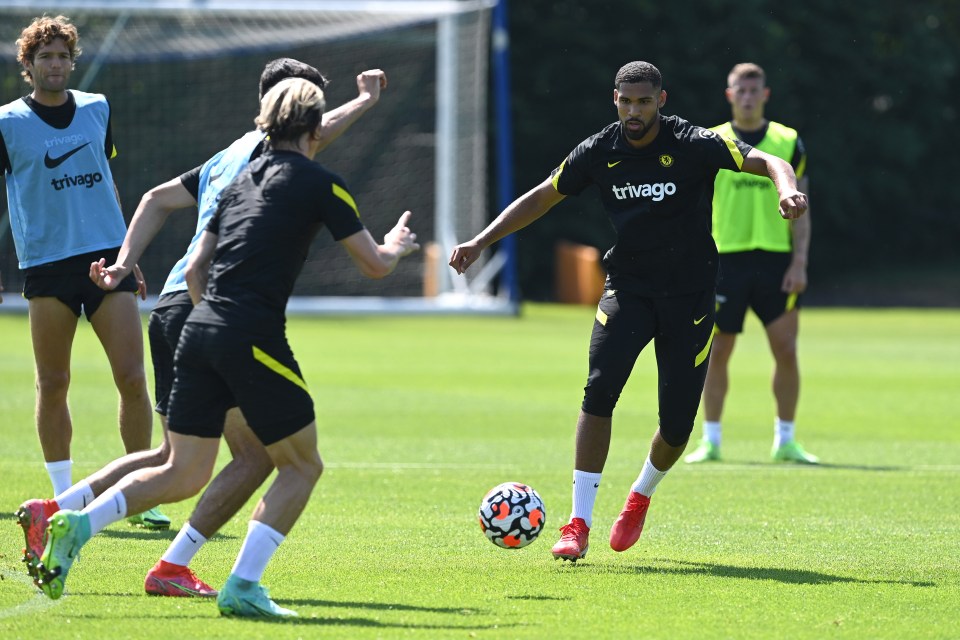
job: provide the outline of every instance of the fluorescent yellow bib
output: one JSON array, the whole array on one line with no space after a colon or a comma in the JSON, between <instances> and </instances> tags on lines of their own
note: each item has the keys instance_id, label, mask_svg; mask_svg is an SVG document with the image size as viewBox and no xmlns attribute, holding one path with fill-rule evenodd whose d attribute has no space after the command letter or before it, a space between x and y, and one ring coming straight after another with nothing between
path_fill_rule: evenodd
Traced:
<instances>
[{"instance_id":1,"label":"fluorescent yellow bib","mask_svg":"<svg viewBox=\"0 0 960 640\"><path fill-rule=\"evenodd\" d=\"M713 235L720 253L728 253L760 249L773 252L790 252L792 248L789 221L782 219L779 214L779 200L775 186L768 178L740 172L720 171L716 177L713 204ZM771 121L763 139L755 148L790 162L793 156L798 136L796 130ZM731 122L711 128L727 138L736 138ZM802 165L798 172L798 177L802 176L803 169Z\"/></svg>"}]
</instances>

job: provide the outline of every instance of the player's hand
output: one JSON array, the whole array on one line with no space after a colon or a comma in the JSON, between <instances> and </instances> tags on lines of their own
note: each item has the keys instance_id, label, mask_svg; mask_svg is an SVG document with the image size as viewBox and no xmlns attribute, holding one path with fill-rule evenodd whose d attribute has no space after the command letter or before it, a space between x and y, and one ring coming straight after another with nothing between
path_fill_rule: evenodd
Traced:
<instances>
[{"instance_id":1,"label":"player's hand","mask_svg":"<svg viewBox=\"0 0 960 640\"><path fill-rule=\"evenodd\" d=\"M779 208L780 215L784 219L795 219L801 217L806 211L808 207L808 200L806 194L793 190L781 194Z\"/></svg>"},{"instance_id":2,"label":"player's hand","mask_svg":"<svg viewBox=\"0 0 960 640\"><path fill-rule=\"evenodd\" d=\"M398 250L398 257L403 257L419 249L420 245L416 241L416 233L412 232L407 225L412 215L411 211L405 211L401 216L396 224L384 237L384 245L394 245Z\"/></svg>"},{"instance_id":3,"label":"player's hand","mask_svg":"<svg viewBox=\"0 0 960 640\"><path fill-rule=\"evenodd\" d=\"M365 70L356 77L358 92L361 97L366 95L370 99L375 102L379 99L380 92L387 87L387 78L385 73L381 69Z\"/></svg>"},{"instance_id":4,"label":"player's hand","mask_svg":"<svg viewBox=\"0 0 960 640\"><path fill-rule=\"evenodd\" d=\"M105 259L102 258L98 261L92 262L90 266L89 276L94 283L99 287L107 291L111 291L115 289L124 278L129 274L129 270L116 264L106 268Z\"/></svg>"},{"instance_id":5,"label":"player's hand","mask_svg":"<svg viewBox=\"0 0 960 640\"><path fill-rule=\"evenodd\" d=\"M138 286L137 293L141 299L145 301L147 297L147 285L144 277L138 265L136 263L133 268L133 272L136 278L137 284Z\"/></svg>"},{"instance_id":6,"label":"player's hand","mask_svg":"<svg viewBox=\"0 0 960 640\"><path fill-rule=\"evenodd\" d=\"M785 273L782 282L781 289L784 293L791 294L798 294L803 292L807 287L807 270L804 264L796 262L792 262Z\"/></svg>"},{"instance_id":7,"label":"player's hand","mask_svg":"<svg viewBox=\"0 0 960 640\"><path fill-rule=\"evenodd\" d=\"M483 249L476 241L472 240L455 247L452 253L448 264L461 276L481 255Z\"/></svg>"}]
</instances>

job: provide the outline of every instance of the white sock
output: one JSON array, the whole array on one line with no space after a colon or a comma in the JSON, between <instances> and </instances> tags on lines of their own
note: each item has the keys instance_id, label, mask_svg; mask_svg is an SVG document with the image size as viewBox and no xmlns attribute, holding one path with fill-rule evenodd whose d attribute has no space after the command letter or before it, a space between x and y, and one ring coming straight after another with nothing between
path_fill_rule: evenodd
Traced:
<instances>
[{"instance_id":1,"label":"white sock","mask_svg":"<svg viewBox=\"0 0 960 640\"><path fill-rule=\"evenodd\" d=\"M117 487L111 487L93 501L90 505L83 509L83 513L89 515L90 523L91 537L110 524L124 519L127 515L127 507L126 500L122 492Z\"/></svg>"},{"instance_id":2,"label":"white sock","mask_svg":"<svg viewBox=\"0 0 960 640\"><path fill-rule=\"evenodd\" d=\"M72 477L72 460L68 459L64 460L51 462L45 462L45 466L51 481L53 488L53 495L58 495L68 489L72 484L71 475Z\"/></svg>"},{"instance_id":3,"label":"white sock","mask_svg":"<svg viewBox=\"0 0 960 640\"><path fill-rule=\"evenodd\" d=\"M573 475L573 493L571 518L582 518L588 527L592 527L592 515L602 473L593 473L574 470Z\"/></svg>"},{"instance_id":4,"label":"white sock","mask_svg":"<svg viewBox=\"0 0 960 640\"><path fill-rule=\"evenodd\" d=\"M95 498L92 488L86 480L82 480L61 493L56 495L56 500L61 509L82 510L88 505L92 503Z\"/></svg>"},{"instance_id":5,"label":"white sock","mask_svg":"<svg viewBox=\"0 0 960 640\"><path fill-rule=\"evenodd\" d=\"M647 497L652 496L658 484L666 474L666 471L660 471L654 467L648 456L638 477L631 490Z\"/></svg>"},{"instance_id":6,"label":"white sock","mask_svg":"<svg viewBox=\"0 0 960 640\"><path fill-rule=\"evenodd\" d=\"M183 526L174 540L163 555L161 559L170 563L187 567L195 555L207 540L206 538L195 529L187 522Z\"/></svg>"},{"instance_id":7,"label":"white sock","mask_svg":"<svg viewBox=\"0 0 960 640\"><path fill-rule=\"evenodd\" d=\"M251 520L248 524L248 532L232 570L231 574L248 581L259 582L269 561L281 543L285 540L284 536L271 527L259 521Z\"/></svg>"},{"instance_id":8,"label":"white sock","mask_svg":"<svg viewBox=\"0 0 960 640\"><path fill-rule=\"evenodd\" d=\"M775 421L774 447L779 447L783 445L788 444L794 440L795 423L792 421L785 421L777 417Z\"/></svg>"},{"instance_id":9,"label":"white sock","mask_svg":"<svg viewBox=\"0 0 960 640\"><path fill-rule=\"evenodd\" d=\"M719 448L721 442L721 421L704 421L703 426L703 438Z\"/></svg>"}]
</instances>

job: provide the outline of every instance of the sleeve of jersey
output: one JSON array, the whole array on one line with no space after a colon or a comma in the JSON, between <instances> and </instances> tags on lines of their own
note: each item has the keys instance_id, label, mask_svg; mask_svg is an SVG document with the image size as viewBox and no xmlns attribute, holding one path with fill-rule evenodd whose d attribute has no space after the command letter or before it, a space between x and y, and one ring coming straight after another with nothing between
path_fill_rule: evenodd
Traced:
<instances>
[{"instance_id":1,"label":"sleeve of jersey","mask_svg":"<svg viewBox=\"0 0 960 640\"><path fill-rule=\"evenodd\" d=\"M206 226L205 231L219 236L219 229L221 218L221 214L224 207L224 200L221 199L214 213L211 217Z\"/></svg>"},{"instance_id":2,"label":"sleeve of jersey","mask_svg":"<svg viewBox=\"0 0 960 640\"><path fill-rule=\"evenodd\" d=\"M737 172L741 171L745 156L754 148L738 139L729 138L707 129L700 129L700 138L705 144L705 150L710 160L709 164L720 168Z\"/></svg>"},{"instance_id":3,"label":"sleeve of jersey","mask_svg":"<svg viewBox=\"0 0 960 640\"><path fill-rule=\"evenodd\" d=\"M324 222L335 240L339 241L364 229L364 226L360 220L359 213L356 203L343 181L338 179L321 181L321 188L326 192L321 194L319 201L321 205L321 214Z\"/></svg>"},{"instance_id":4,"label":"sleeve of jersey","mask_svg":"<svg viewBox=\"0 0 960 640\"><path fill-rule=\"evenodd\" d=\"M184 188L190 193L195 200L199 201L198 194L199 196L200 175L203 164L181 175L179 179Z\"/></svg>"},{"instance_id":5,"label":"sleeve of jersey","mask_svg":"<svg viewBox=\"0 0 960 640\"><path fill-rule=\"evenodd\" d=\"M586 170L586 152L585 143L576 147L558 167L551 172L551 181L554 188L558 193L567 196L580 194L591 182Z\"/></svg>"}]
</instances>

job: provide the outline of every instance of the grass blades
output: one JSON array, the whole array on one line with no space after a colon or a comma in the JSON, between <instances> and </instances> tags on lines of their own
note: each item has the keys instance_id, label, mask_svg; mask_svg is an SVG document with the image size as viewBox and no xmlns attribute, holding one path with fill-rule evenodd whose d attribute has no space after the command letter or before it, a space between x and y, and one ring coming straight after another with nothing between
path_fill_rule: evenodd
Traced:
<instances>
[{"instance_id":1,"label":"grass blades","mask_svg":"<svg viewBox=\"0 0 960 640\"><path fill-rule=\"evenodd\" d=\"M803 381L797 438L826 463L817 469L769 463L774 413L770 386L771 360L760 324L751 318L734 354L724 427L723 462L694 466L677 463L653 498L642 539L622 555L609 550L606 536L644 459L657 421L655 364L651 347L641 355L615 414L613 441L595 512L590 554L575 566L554 561L548 552L569 513L574 426L584 383L593 308L527 304L521 318L291 318L288 336L317 404L320 450L327 466L309 506L268 567L264 580L279 605L299 611L299 622L270 624L220 618L212 601L146 597L142 580L191 511L196 498L163 509L175 522L170 532L147 532L118 522L89 543L71 572L65 597L53 603L37 593L19 562L22 537L12 514L21 501L50 494L33 423L33 363L26 317L0 315L0 421L3 431L0 467L0 633L16 638L57 637L358 638L949 638L957 636L960 614L960 311L807 309L802 312L800 350ZM116 423L116 397L105 356L85 320L76 335L70 403L74 422L75 481L122 453ZM485 541L475 515L484 492L509 479L536 487L547 507L547 527L540 539L521 551L504 551ZM251 503L202 549L191 566L215 587L226 579L246 532Z\"/></svg>"}]
</instances>

